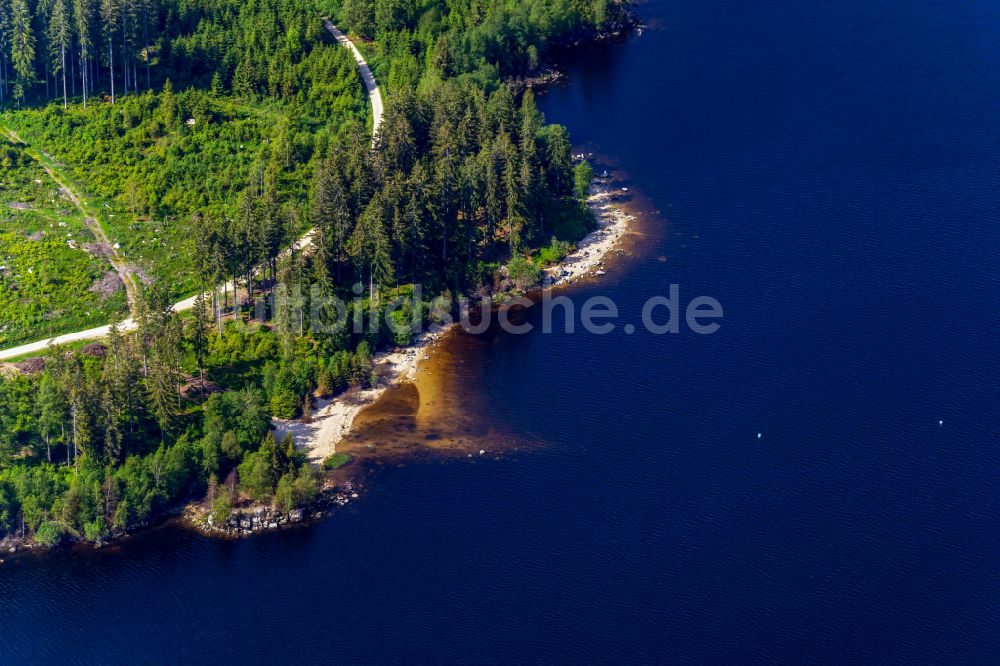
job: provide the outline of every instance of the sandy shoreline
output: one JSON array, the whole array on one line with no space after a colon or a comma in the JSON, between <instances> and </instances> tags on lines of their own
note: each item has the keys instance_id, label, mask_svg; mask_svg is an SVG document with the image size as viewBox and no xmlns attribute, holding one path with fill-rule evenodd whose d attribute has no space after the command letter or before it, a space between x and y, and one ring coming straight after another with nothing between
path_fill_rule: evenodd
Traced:
<instances>
[{"instance_id":1,"label":"sandy shoreline","mask_svg":"<svg viewBox=\"0 0 1000 666\"><path fill-rule=\"evenodd\" d=\"M389 389L415 379L421 361L429 358L428 354L435 343L441 339L448 329L423 332L410 347L381 352L375 356L375 371L381 379L375 389L352 389L330 400L322 400L317 403L311 421L273 419L272 427L278 440L291 432L297 449L305 452L309 460L317 464L336 452L337 445L352 431L355 419L364 408L372 404ZM588 202L597 220L597 227L577 244L577 249L555 265L544 269L542 286L547 288L569 283L590 275L604 276L604 263L608 255L627 232L634 217L623 210L617 202L619 189L612 186L608 178L595 178L591 186Z\"/></svg>"},{"instance_id":2,"label":"sandy shoreline","mask_svg":"<svg viewBox=\"0 0 1000 666\"><path fill-rule=\"evenodd\" d=\"M272 418L272 427L278 440L291 433L297 449L305 452L311 462L322 464L323 460L336 452L336 446L351 431L355 418L360 411L377 400L386 391L406 381L414 381L421 360L427 358L426 350L447 332L449 327L421 333L409 347L379 352L374 358L374 371L379 377L378 385L371 389L353 388L331 399L317 401L310 423L305 423L300 419L288 420Z\"/></svg>"}]
</instances>

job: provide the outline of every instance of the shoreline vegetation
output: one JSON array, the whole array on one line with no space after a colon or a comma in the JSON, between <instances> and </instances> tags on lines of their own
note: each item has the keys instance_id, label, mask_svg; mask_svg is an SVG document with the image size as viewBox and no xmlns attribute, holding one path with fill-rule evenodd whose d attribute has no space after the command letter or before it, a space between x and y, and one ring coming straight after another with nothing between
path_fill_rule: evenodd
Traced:
<instances>
[{"instance_id":1,"label":"shoreline vegetation","mask_svg":"<svg viewBox=\"0 0 1000 666\"><path fill-rule=\"evenodd\" d=\"M374 373L380 377L377 385L370 388L356 388L332 398L318 400L309 420L272 418L272 428L277 441L290 437L295 447L311 463L328 471L314 501L310 505L283 512L266 503L249 502L235 509L224 521L213 515L211 504L203 502L190 504L184 508L180 523L208 536L245 537L261 532L279 529L321 519L331 511L358 498L365 466L380 459L381 455L373 446L355 460L347 454L338 453L337 445L356 432L355 420L361 412L374 405L388 392L416 380L423 361L429 361L439 343L458 326L454 323L447 327L437 327L414 338L412 345L381 351L373 357ZM582 279L605 276L606 263L613 252L619 251L620 242L631 230L636 217L618 202L619 195L610 175L593 176L588 189L587 203L595 217L596 227L577 243L575 249L557 262L543 269L540 280L525 289L532 290L564 287ZM331 471L324 463L337 455L342 456L342 463L355 463L350 470ZM476 446L468 446L465 455L485 455L486 451Z\"/></svg>"},{"instance_id":2,"label":"shoreline vegetation","mask_svg":"<svg viewBox=\"0 0 1000 666\"><path fill-rule=\"evenodd\" d=\"M361 456L336 450L366 407L419 376L420 365L446 330L415 335L370 327L392 300L408 299L400 320L427 319L433 305L410 291L421 275L448 298L470 287L477 297L536 286L513 273L516 262L529 262L544 289L603 272L604 259L627 229L630 216L607 202L614 196L584 161L573 159L564 127L544 125L528 90L518 111L502 70L523 71L539 54L505 54L499 72L484 56L463 63L470 45L441 47L449 32L419 36L437 46L444 59L408 70L405 26L415 17L378 15L369 29L370 14L352 14L365 0L341 5L329 14L377 49L375 76L386 76L390 93L385 125L372 148L362 147L357 129L347 131L348 150L339 158L329 143L327 160L309 163L314 175L304 219L319 221L310 251L274 252L263 275L231 273L234 313L222 317L229 297L194 298L192 315L181 320L160 289L149 288L138 305L138 333L126 335L112 326L107 340L71 353L53 347L41 363L21 363L0 382L0 501L0 549L11 553L73 543L106 544L173 516L206 532L233 536L300 523L356 497ZM366 323L360 335L339 329L324 333L292 312L270 311L270 325L255 324L253 314L270 293L337 280L344 268L360 296L351 316ZM458 199L450 210L418 199L394 209L393 196L440 186L421 172L424 159L440 170L449 168L449 151L439 152L448 125L463 130L463 122L479 123L466 164L452 174L480 191L475 209ZM406 231L410 205L457 226L435 242L436 230ZM262 183L264 200L252 209L267 216L267 189L282 170L272 153ZM338 210L356 210L353 235L338 237ZM417 256L441 241L445 266L435 267ZM206 240L197 214L192 246L196 266ZM425 124L443 96L456 114ZM489 53L492 30L505 30L502 18L474 51ZM601 0L602 7L630 17L627 5ZM393 232L392 247L380 245L380 228ZM565 25L584 25L595 19L573 14ZM441 91L436 97L406 92L412 87ZM82 387L88 380L105 393L89 395ZM580 238L577 250L557 236ZM173 103L169 83L160 104ZM489 184L491 163L497 168L495 185ZM371 149L362 166L351 161ZM588 215L597 228L584 235ZM180 93L186 105L199 93ZM461 4L442 0L454 13ZM468 262L455 270L464 251ZM593 40L602 32L583 30ZM550 248L539 241L552 235ZM537 30L563 30L554 24Z\"/></svg>"},{"instance_id":3,"label":"shoreline vegetation","mask_svg":"<svg viewBox=\"0 0 1000 666\"><path fill-rule=\"evenodd\" d=\"M360 413L376 404L386 393L416 380L423 361L428 361L445 336L453 332L457 324L426 331L414 339L411 345L382 351L373 356L374 373L380 377L377 385L370 388L355 388L329 399L318 399L309 420L272 418L271 426L277 441L290 437L295 447L311 463L327 471L314 501L307 505L287 511L277 510L272 503L245 502L224 518L213 514L211 502L193 502L184 507L178 523L210 537L238 538L304 524L321 519L337 508L359 498L362 487L364 468L382 457L373 446L355 459L337 451L337 445L356 432L355 421ZM587 201L596 218L596 227L579 241L575 250L556 263L542 270L542 279L527 289L554 289L590 277L602 277L611 254L619 248L620 240L632 230L632 223L636 218L617 202L618 197L609 176L595 176L590 185ZM486 451L475 446L466 447L465 455L485 455ZM325 462L338 455L342 458L338 467L331 469ZM341 468L345 463L355 463L348 469Z\"/></svg>"}]
</instances>

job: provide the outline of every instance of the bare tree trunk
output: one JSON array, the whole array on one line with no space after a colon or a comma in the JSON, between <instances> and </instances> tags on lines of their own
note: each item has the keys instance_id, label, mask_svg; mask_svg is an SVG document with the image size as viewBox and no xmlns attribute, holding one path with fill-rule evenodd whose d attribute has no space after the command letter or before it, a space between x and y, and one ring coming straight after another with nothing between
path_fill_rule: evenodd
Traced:
<instances>
[{"instance_id":1,"label":"bare tree trunk","mask_svg":"<svg viewBox=\"0 0 1000 666\"><path fill-rule=\"evenodd\" d=\"M62 66L63 98L64 96L64 109L68 108L67 86L66 81L66 53L65 44L62 44L60 49Z\"/></svg>"},{"instance_id":2,"label":"bare tree trunk","mask_svg":"<svg viewBox=\"0 0 1000 666\"><path fill-rule=\"evenodd\" d=\"M145 65L147 81L147 90L151 90L150 67L150 50L148 34L148 25L149 21L148 14L148 4L144 6L144 23L143 27L145 47Z\"/></svg>"},{"instance_id":3,"label":"bare tree trunk","mask_svg":"<svg viewBox=\"0 0 1000 666\"><path fill-rule=\"evenodd\" d=\"M74 465L78 460L77 426L78 424L78 411L75 405L71 409L72 415L73 457Z\"/></svg>"},{"instance_id":4,"label":"bare tree trunk","mask_svg":"<svg viewBox=\"0 0 1000 666\"><path fill-rule=\"evenodd\" d=\"M86 111L87 105L88 93L87 89L88 73L87 75L88 64L87 59L81 55L81 78L83 98L83 107Z\"/></svg>"},{"instance_id":5,"label":"bare tree trunk","mask_svg":"<svg viewBox=\"0 0 1000 666\"><path fill-rule=\"evenodd\" d=\"M122 20L122 44L123 54L122 59L123 67L124 95L127 96L128 90L128 68L127 45L126 32L125 25L126 21Z\"/></svg>"},{"instance_id":6,"label":"bare tree trunk","mask_svg":"<svg viewBox=\"0 0 1000 666\"><path fill-rule=\"evenodd\" d=\"M111 94L111 102L114 106L115 100L114 77L113 48L113 41L109 36L109 74Z\"/></svg>"}]
</instances>

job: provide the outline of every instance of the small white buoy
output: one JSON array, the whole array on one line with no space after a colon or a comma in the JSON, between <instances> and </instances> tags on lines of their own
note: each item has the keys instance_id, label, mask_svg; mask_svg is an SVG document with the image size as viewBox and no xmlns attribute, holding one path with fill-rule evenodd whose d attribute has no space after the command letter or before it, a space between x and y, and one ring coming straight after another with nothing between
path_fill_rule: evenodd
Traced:
<instances>
[{"instance_id":1,"label":"small white buoy","mask_svg":"<svg viewBox=\"0 0 1000 666\"><path fill-rule=\"evenodd\" d=\"M757 433L757 438L758 440L761 439L762 435L762 433Z\"/></svg>"},{"instance_id":2,"label":"small white buoy","mask_svg":"<svg viewBox=\"0 0 1000 666\"><path fill-rule=\"evenodd\" d=\"M939 427L943 426L943 420L939 420Z\"/></svg>"},{"instance_id":3,"label":"small white buoy","mask_svg":"<svg viewBox=\"0 0 1000 666\"><path fill-rule=\"evenodd\" d=\"M485 450L480 450L479 453L480 456L485 455Z\"/></svg>"}]
</instances>

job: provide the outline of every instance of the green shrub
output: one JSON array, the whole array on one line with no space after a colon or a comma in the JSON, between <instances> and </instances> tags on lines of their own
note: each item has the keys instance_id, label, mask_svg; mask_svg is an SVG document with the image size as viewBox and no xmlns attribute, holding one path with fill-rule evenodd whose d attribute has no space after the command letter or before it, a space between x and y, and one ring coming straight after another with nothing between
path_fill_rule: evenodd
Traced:
<instances>
[{"instance_id":1,"label":"green shrub","mask_svg":"<svg viewBox=\"0 0 1000 666\"><path fill-rule=\"evenodd\" d=\"M512 259L506 266L508 274L517 289L524 290L538 283L541 277L541 270L536 264L523 257L518 256Z\"/></svg>"},{"instance_id":2,"label":"green shrub","mask_svg":"<svg viewBox=\"0 0 1000 666\"><path fill-rule=\"evenodd\" d=\"M589 187L593 178L593 170L590 164L585 160L578 163L574 169L574 188L577 195L580 199L587 199Z\"/></svg>"},{"instance_id":3,"label":"green shrub","mask_svg":"<svg viewBox=\"0 0 1000 666\"><path fill-rule=\"evenodd\" d=\"M44 521L39 525L34 537L35 541L43 546L50 547L54 546L61 542L66 532L65 527L60 523L53 521Z\"/></svg>"},{"instance_id":4,"label":"green shrub","mask_svg":"<svg viewBox=\"0 0 1000 666\"><path fill-rule=\"evenodd\" d=\"M87 541L94 542L100 541L107 534L106 526L103 519L99 517L87 522L84 525L84 535Z\"/></svg>"},{"instance_id":5,"label":"green shrub","mask_svg":"<svg viewBox=\"0 0 1000 666\"><path fill-rule=\"evenodd\" d=\"M227 494L223 493L214 500L212 507L212 515L214 523L217 525L224 523L229 517L232 511L233 507L232 501Z\"/></svg>"},{"instance_id":6,"label":"green shrub","mask_svg":"<svg viewBox=\"0 0 1000 666\"><path fill-rule=\"evenodd\" d=\"M317 473L310 464L304 463L300 468L299 475L294 484L294 492L296 501L299 506L308 505L314 501L318 493Z\"/></svg>"},{"instance_id":7,"label":"green shrub","mask_svg":"<svg viewBox=\"0 0 1000 666\"><path fill-rule=\"evenodd\" d=\"M295 481L294 476L290 472L283 475L280 479L278 483L273 502L275 507L282 511L287 512L293 510L297 506L294 487Z\"/></svg>"},{"instance_id":8,"label":"green shrub","mask_svg":"<svg viewBox=\"0 0 1000 666\"><path fill-rule=\"evenodd\" d=\"M389 326L392 333L392 340L395 345L401 347L409 346L412 342L413 334L411 322L413 317L412 308L408 307L393 311L389 313Z\"/></svg>"},{"instance_id":9,"label":"green shrub","mask_svg":"<svg viewBox=\"0 0 1000 666\"><path fill-rule=\"evenodd\" d=\"M326 458L323 462L323 468L326 470L333 470L341 468L350 461L350 456L342 453L335 453Z\"/></svg>"},{"instance_id":10,"label":"green shrub","mask_svg":"<svg viewBox=\"0 0 1000 666\"><path fill-rule=\"evenodd\" d=\"M541 248L535 258L536 263L540 266L547 266L557 263L570 253L574 247L572 243L560 241L553 235L549 246Z\"/></svg>"}]
</instances>

